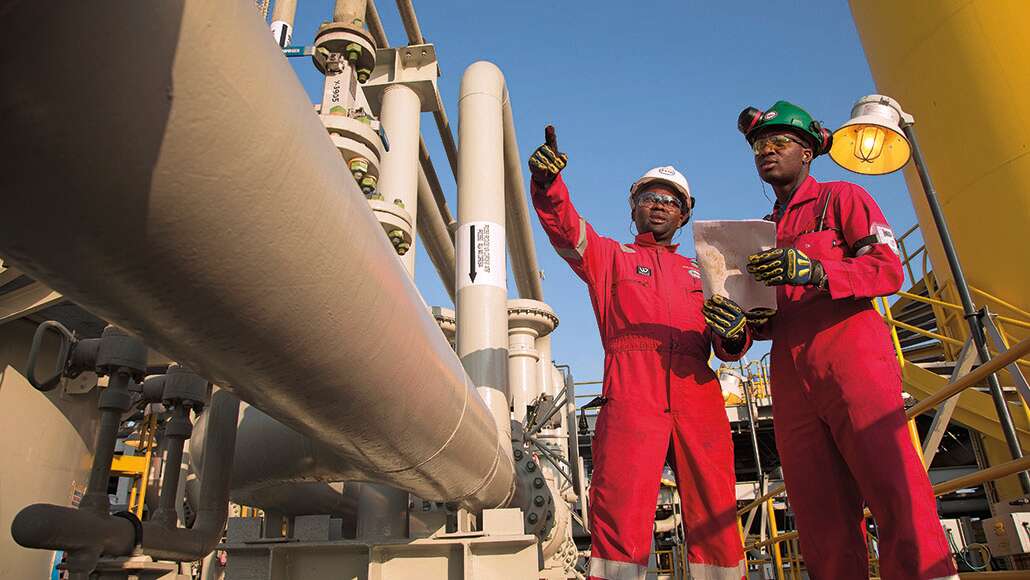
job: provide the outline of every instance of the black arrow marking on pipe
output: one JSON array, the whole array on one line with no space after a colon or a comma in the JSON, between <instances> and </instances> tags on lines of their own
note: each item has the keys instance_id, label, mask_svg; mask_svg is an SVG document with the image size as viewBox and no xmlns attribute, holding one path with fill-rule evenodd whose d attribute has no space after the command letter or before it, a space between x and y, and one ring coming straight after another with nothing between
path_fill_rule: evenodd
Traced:
<instances>
[{"instance_id":1,"label":"black arrow marking on pipe","mask_svg":"<svg viewBox=\"0 0 1030 580\"><path fill-rule=\"evenodd\" d=\"M476 268L476 245L475 228L474 224L470 224L470 241L469 245L470 251L470 269L469 276L472 283L474 283L477 275Z\"/></svg>"}]
</instances>

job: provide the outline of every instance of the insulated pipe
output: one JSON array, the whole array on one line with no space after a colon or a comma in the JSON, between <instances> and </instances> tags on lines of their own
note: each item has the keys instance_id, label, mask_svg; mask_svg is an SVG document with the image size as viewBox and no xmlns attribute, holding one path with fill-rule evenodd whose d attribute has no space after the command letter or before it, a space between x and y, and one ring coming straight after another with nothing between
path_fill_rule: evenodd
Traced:
<instances>
[{"instance_id":1,"label":"insulated pipe","mask_svg":"<svg viewBox=\"0 0 1030 580\"><path fill-rule=\"evenodd\" d=\"M461 82L459 102L458 245L459 266L456 275L458 289L456 307L457 331L457 353L481 396L489 408L503 440L510 439L510 394L508 388L508 342L506 258L504 252L505 231L503 145L502 122L506 90L502 72L492 63L481 61L467 67Z\"/></svg>"},{"instance_id":2,"label":"insulated pipe","mask_svg":"<svg viewBox=\"0 0 1030 580\"><path fill-rule=\"evenodd\" d=\"M419 97L410 87L402 84L393 84L386 87L383 91L380 119L390 144L390 149L382 157L378 190L388 201L400 200L404 208L416 223L411 223L413 231L417 228L418 180L418 146L421 104ZM416 245L413 241L408 251L399 257L409 275L414 277Z\"/></svg>"},{"instance_id":3,"label":"insulated pipe","mask_svg":"<svg viewBox=\"0 0 1030 580\"><path fill-rule=\"evenodd\" d=\"M512 269L520 297L543 301L543 293L524 185L521 162L510 103L506 87L503 93L503 135L505 211L507 222L507 234L508 248L512 261Z\"/></svg>"},{"instance_id":4,"label":"insulated pipe","mask_svg":"<svg viewBox=\"0 0 1030 580\"><path fill-rule=\"evenodd\" d=\"M366 11L366 0L336 0L333 12L333 22L340 22L360 28L364 28Z\"/></svg>"},{"instance_id":5,"label":"insulated pipe","mask_svg":"<svg viewBox=\"0 0 1030 580\"><path fill-rule=\"evenodd\" d=\"M275 0L272 12L271 21L271 27L277 42L284 48L290 44L292 37L292 33L297 5L297 0Z\"/></svg>"},{"instance_id":6,"label":"insulated pipe","mask_svg":"<svg viewBox=\"0 0 1030 580\"><path fill-rule=\"evenodd\" d=\"M178 492L179 481L181 473L185 442L188 437L190 408L182 404L176 404L172 411L172 417L166 425L165 436L168 443L157 510L151 520L167 527L174 528L177 523L176 503L179 497Z\"/></svg>"},{"instance_id":7,"label":"insulated pipe","mask_svg":"<svg viewBox=\"0 0 1030 580\"><path fill-rule=\"evenodd\" d=\"M367 476L405 489L428 500L456 502L473 509L504 505L513 491L513 471L507 428L501 432L401 267L390 244L310 106L310 102L249 1L155 3L70 3L57 19L36 2L9 6L5 16L20 23L47 22L53 37L46 50L35 49L33 26L21 26L0 40L0 75L13 80L0 93L0 111L8 130L0 151L9 168L2 177L0 252L26 272L103 318L118 322L159 350L234 392L292 428L325 444ZM52 54L80 53L83 46L91 47L78 66L55 73ZM122 24L99 36L79 24L97 18ZM500 332L506 339L502 302Z\"/></svg>"},{"instance_id":8,"label":"insulated pipe","mask_svg":"<svg viewBox=\"0 0 1030 580\"><path fill-rule=\"evenodd\" d=\"M280 21L284 22L291 27L293 26L297 7L297 0L275 0L273 6L271 19L273 22Z\"/></svg>"},{"instance_id":9,"label":"insulated pipe","mask_svg":"<svg viewBox=\"0 0 1030 580\"><path fill-rule=\"evenodd\" d=\"M448 295L453 302L456 298L455 275L455 255L453 238L441 216L425 172L420 169L418 173L417 204L417 222L418 232L425 250L440 278Z\"/></svg>"}]
</instances>

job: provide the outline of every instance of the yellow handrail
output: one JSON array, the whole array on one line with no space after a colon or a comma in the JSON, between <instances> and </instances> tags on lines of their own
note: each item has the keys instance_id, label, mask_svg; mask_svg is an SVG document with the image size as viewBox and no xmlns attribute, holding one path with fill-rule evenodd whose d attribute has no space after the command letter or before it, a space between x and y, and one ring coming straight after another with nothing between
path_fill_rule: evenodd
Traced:
<instances>
[{"instance_id":1,"label":"yellow handrail","mask_svg":"<svg viewBox=\"0 0 1030 580\"><path fill-rule=\"evenodd\" d=\"M935 394L920 401L908 410L908 416L913 417L929 410L945 400L976 384L1030 352L1030 338L1026 338L1008 350L991 359L989 363L980 366L965 375L955 382L947 385Z\"/></svg>"}]
</instances>

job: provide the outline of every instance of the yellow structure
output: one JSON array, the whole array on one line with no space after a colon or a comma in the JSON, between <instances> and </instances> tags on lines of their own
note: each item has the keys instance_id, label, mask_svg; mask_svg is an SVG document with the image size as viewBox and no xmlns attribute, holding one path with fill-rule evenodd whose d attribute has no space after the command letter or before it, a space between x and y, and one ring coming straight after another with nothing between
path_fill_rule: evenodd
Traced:
<instances>
[{"instance_id":1,"label":"yellow structure","mask_svg":"<svg viewBox=\"0 0 1030 580\"><path fill-rule=\"evenodd\" d=\"M1024 318L1030 305L1030 248L1025 227L1030 221L1030 112L1025 105L1030 99L1030 47L1023 25L1030 16L1030 4L1021 0L974 2L955 0L927 0L896 2L889 0L851 0L851 9L879 93L896 98L915 119L920 141L969 284L974 288L974 300L996 312ZM914 166L909 164L904 173L938 281L947 286L950 275ZM949 325L956 335L966 336L959 316ZM948 302L959 302L946 286L944 296ZM1018 330L1014 339L1026 337L1026 329Z\"/></svg>"},{"instance_id":2,"label":"yellow structure","mask_svg":"<svg viewBox=\"0 0 1030 580\"><path fill-rule=\"evenodd\" d=\"M924 0L898 3L887 0L851 0L851 10L879 93L895 98L915 119L920 142L975 302L993 312L1023 320L1030 318L1030 248L1025 230L1030 219L1030 114L1025 104L1030 100L1030 46L1022 26L1030 15L1030 3L1019 0L976 2L953 0ZM939 289L930 284L930 295L958 304L949 269L914 166L905 167L905 176ZM969 336L960 312L948 312L938 328L950 338L965 340ZM992 464L1009 459L1004 444L990 438L984 443ZM1025 325L1000 325L1010 345L1030 335ZM1012 478L998 486L1003 496L1020 495ZM958 350L946 344L945 349L953 355ZM926 272L916 266L916 279Z\"/></svg>"}]
</instances>

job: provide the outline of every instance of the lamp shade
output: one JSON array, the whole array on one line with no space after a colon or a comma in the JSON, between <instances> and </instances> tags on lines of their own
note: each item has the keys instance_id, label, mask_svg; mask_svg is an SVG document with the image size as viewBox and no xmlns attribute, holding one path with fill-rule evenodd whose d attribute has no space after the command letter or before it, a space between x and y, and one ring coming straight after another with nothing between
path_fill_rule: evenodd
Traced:
<instances>
[{"instance_id":1,"label":"lamp shade","mask_svg":"<svg viewBox=\"0 0 1030 580\"><path fill-rule=\"evenodd\" d=\"M901 123L904 114L894 100L879 94L861 98L852 109L851 119L834 132L830 156L837 164L846 169L860 174L879 175L893 172L904 166L911 156L911 147L901 128Z\"/></svg>"}]
</instances>

